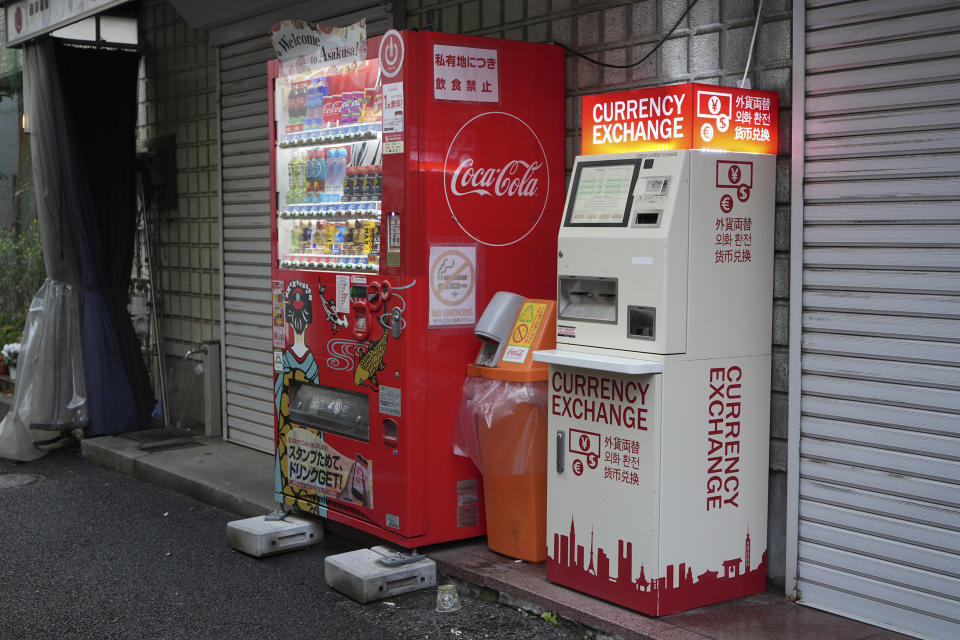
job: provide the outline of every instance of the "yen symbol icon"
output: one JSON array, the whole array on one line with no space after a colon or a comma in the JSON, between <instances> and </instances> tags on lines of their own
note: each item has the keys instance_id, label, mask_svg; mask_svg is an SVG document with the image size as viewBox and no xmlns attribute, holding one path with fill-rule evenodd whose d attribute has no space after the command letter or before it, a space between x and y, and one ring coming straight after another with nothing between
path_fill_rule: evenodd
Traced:
<instances>
[{"instance_id":1,"label":"yen symbol icon","mask_svg":"<svg viewBox=\"0 0 960 640\"><path fill-rule=\"evenodd\" d=\"M708 101L708 108L711 113L715 115L719 114L721 107L721 102L718 96L711 96Z\"/></svg>"},{"instance_id":2,"label":"yen symbol icon","mask_svg":"<svg viewBox=\"0 0 960 640\"><path fill-rule=\"evenodd\" d=\"M590 448L590 438L586 435L581 435L579 439L579 445L582 451L588 451Z\"/></svg>"}]
</instances>

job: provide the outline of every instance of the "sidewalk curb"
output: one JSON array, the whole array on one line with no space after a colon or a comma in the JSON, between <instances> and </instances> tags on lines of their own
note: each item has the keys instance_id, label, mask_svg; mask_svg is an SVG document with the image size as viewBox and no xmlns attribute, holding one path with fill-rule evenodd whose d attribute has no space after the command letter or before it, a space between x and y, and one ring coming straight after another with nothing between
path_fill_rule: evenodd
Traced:
<instances>
[{"instance_id":1,"label":"sidewalk curb","mask_svg":"<svg viewBox=\"0 0 960 640\"><path fill-rule=\"evenodd\" d=\"M264 454L217 440L200 440L195 444L182 445L163 450L144 451L139 448L139 443L122 436L104 436L81 441L81 452L83 457L98 465L195 498L203 502L244 517L260 516L269 513L277 507L272 497L273 475L262 471ZM229 447L229 455L216 455L224 447Z\"/></svg>"},{"instance_id":2,"label":"sidewalk curb","mask_svg":"<svg viewBox=\"0 0 960 640\"><path fill-rule=\"evenodd\" d=\"M428 553L429 557L437 562L438 570L443 574L498 594L498 602L536 614L548 611L585 628L627 640L710 640L708 636L657 619L639 615L626 609L546 581L542 574L544 565L519 564L508 558L494 554L481 542Z\"/></svg>"}]
</instances>

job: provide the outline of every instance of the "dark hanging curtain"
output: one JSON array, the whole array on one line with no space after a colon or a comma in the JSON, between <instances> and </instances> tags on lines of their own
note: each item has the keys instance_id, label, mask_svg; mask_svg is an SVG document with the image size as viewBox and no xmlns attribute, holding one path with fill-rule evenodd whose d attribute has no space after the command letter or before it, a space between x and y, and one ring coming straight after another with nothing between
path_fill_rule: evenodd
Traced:
<instances>
[{"instance_id":1,"label":"dark hanging curtain","mask_svg":"<svg viewBox=\"0 0 960 640\"><path fill-rule=\"evenodd\" d=\"M70 207L82 272L83 303L81 335L91 435L113 434L145 428L153 405L152 391L127 307L136 223L136 145L137 90L139 55L134 52L80 48L57 44L56 53L59 81L62 87L64 117L72 133L68 150L78 169L75 193L79 206Z\"/></svg>"}]
</instances>

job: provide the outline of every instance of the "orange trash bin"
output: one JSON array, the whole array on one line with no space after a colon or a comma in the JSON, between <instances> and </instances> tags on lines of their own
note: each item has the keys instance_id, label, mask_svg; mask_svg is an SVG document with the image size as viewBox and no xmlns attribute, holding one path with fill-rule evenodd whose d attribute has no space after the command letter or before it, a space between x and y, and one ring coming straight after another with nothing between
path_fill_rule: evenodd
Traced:
<instances>
[{"instance_id":1,"label":"orange trash bin","mask_svg":"<svg viewBox=\"0 0 960 640\"><path fill-rule=\"evenodd\" d=\"M542 321L522 362L502 362L496 367L469 365L457 428L456 442L475 462L483 475L488 545L491 550L515 558L537 563L545 561L547 552L546 536L547 394L548 365L532 362L532 351L550 347L555 341L555 319L553 302L535 300L524 304L544 304Z\"/></svg>"}]
</instances>

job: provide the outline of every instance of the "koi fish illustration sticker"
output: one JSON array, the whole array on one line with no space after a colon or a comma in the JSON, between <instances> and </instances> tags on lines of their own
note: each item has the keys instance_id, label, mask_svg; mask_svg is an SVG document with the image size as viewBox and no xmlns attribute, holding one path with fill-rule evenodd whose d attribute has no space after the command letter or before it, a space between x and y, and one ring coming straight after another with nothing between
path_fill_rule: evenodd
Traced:
<instances>
[{"instance_id":1,"label":"koi fish illustration sticker","mask_svg":"<svg viewBox=\"0 0 960 640\"><path fill-rule=\"evenodd\" d=\"M331 325L333 333L336 334L340 329L345 328L348 324L347 316L339 316L337 304L335 300L324 297L326 288L324 284L319 284L319 297L325 313L325 318Z\"/></svg>"},{"instance_id":2,"label":"koi fish illustration sticker","mask_svg":"<svg viewBox=\"0 0 960 640\"><path fill-rule=\"evenodd\" d=\"M374 390L379 390L379 382L376 375L385 368L384 359L389 340L390 331L384 327L383 334L377 341L370 343L368 349L361 348L357 351L360 355L354 373L354 382L356 386L366 386Z\"/></svg>"}]
</instances>

